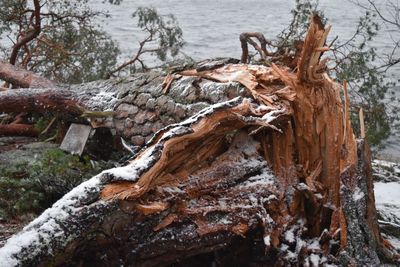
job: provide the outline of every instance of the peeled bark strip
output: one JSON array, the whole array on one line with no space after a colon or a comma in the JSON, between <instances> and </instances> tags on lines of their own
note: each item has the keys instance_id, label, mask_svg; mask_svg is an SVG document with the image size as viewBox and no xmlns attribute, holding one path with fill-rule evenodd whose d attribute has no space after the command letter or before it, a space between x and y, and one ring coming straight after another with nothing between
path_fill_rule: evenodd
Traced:
<instances>
[{"instance_id":1,"label":"peeled bark strip","mask_svg":"<svg viewBox=\"0 0 400 267\"><path fill-rule=\"evenodd\" d=\"M197 96L204 93L198 82L211 79L210 85L238 82L247 90L242 95L205 108L182 122L169 125L159 130L140 152L124 166L105 171L74 189L18 234L8 240L4 247L0 249L0 261L9 266L165 266L169 265L180 266L231 266L233 261L239 265L270 266L317 266L326 264L337 265L374 266L390 260L394 263L396 256L380 235L376 217L369 152L364 140L357 142L353 134L348 114L348 101L342 103L339 92L341 86L331 81L324 71L324 62L321 58L329 28L324 28L318 18L313 18L296 71L284 66L274 65L270 67L239 64L231 64L213 69L195 69L181 72L180 82L190 79L197 87ZM132 119L138 119L138 111L118 103L116 109L129 115L136 114ZM147 107L153 95L140 95L141 107ZM160 93L164 109L168 113L169 97ZM168 94L175 93L174 81L170 82ZM131 126L125 125L124 130L136 130ZM157 90L163 91L161 78Z\"/></svg>"}]
</instances>

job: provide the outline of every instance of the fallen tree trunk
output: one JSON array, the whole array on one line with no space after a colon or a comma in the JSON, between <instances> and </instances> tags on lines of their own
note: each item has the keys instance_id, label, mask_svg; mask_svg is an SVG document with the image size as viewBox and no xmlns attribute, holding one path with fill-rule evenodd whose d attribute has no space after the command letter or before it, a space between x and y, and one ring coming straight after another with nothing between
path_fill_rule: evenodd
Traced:
<instances>
[{"instance_id":1,"label":"fallen tree trunk","mask_svg":"<svg viewBox=\"0 0 400 267\"><path fill-rule=\"evenodd\" d=\"M152 71L147 73L139 73L127 78L115 79L76 85L59 85L52 87L32 90L20 89L8 90L0 93L0 112L31 112L45 114L51 113L70 122L83 122L82 117L86 117L87 123L95 127L106 127L129 142L137 146L141 146L152 137L155 132L170 124L182 121L209 105L229 100L240 95L247 94L244 88L238 83L234 82L222 84L196 77L187 77L177 74L171 75L168 91L166 93L161 85L166 77L159 71ZM227 61L213 60L199 64L199 69L211 69L225 64L233 59L228 59Z\"/></svg>"},{"instance_id":2,"label":"fallen tree trunk","mask_svg":"<svg viewBox=\"0 0 400 267\"><path fill-rule=\"evenodd\" d=\"M181 75L222 82L238 82L246 88L247 94L207 107L181 123L171 124L159 130L140 152L124 166L106 171L75 188L18 234L8 240L4 247L0 249L0 261L9 266L90 266L167 266L207 265L230 266L234 262L239 265L278 266L298 265L315 266L326 264L339 265L376 266L385 261L394 261L396 256L381 237L377 223L368 145L363 140L356 142L349 119L348 100L343 104L339 94L340 86L331 81L324 71L324 61L320 59L329 29L325 29L318 18L314 17L305 41L296 72L284 66L272 65L272 67L232 64L209 70L184 70ZM123 110L120 103L116 106L128 114L137 114L126 106ZM171 93L175 89L165 90L160 86L158 90ZM142 104L147 107L150 97ZM127 124L124 130L132 130Z\"/></svg>"}]
</instances>

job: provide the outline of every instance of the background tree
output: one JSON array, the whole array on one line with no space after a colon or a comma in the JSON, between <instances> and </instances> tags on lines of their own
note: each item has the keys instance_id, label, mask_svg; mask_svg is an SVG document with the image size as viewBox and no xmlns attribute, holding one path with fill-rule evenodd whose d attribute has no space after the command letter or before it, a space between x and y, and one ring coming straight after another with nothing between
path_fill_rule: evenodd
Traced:
<instances>
[{"instance_id":1,"label":"background tree","mask_svg":"<svg viewBox=\"0 0 400 267\"><path fill-rule=\"evenodd\" d=\"M157 59L165 63L169 55L173 57L177 55L180 49L183 45L182 31L173 15L161 15L153 8L140 7L132 14L133 18L137 19L137 26L144 31L147 35L143 40L139 42L139 47L137 53L132 58L115 68L110 72L109 76L114 75L130 65L129 72L134 72L137 68L136 64L139 63L142 69L147 69L142 57L146 54L151 54L156 55Z\"/></svg>"},{"instance_id":2,"label":"background tree","mask_svg":"<svg viewBox=\"0 0 400 267\"><path fill-rule=\"evenodd\" d=\"M66 83L80 83L104 78L137 61L144 67L143 59L138 56L147 53L154 53L162 61L166 61L168 52L174 57L183 45L182 32L173 16L161 16L152 8L139 8L133 15L138 21L137 26L147 32L149 36L140 42L136 59L127 62L116 68L118 57L120 53L117 43L112 40L95 21L102 17L108 17L107 13L96 11L89 7L88 0L58 1L30 0L3 0L2 7L0 11L0 36L2 40L0 50L2 58L8 58L9 63L16 65L40 74L54 81ZM122 1L109 0L110 4L118 4ZM149 49L147 45L153 45Z\"/></svg>"},{"instance_id":3,"label":"background tree","mask_svg":"<svg viewBox=\"0 0 400 267\"><path fill-rule=\"evenodd\" d=\"M4 0L3 7L0 11L0 35L3 40L1 50L3 58L8 58L9 63L23 67L43 75L48 78L59 82L78 83L98 79L104 77L110 67L115 64L119 53L118 45L95 23L95 19L106 14L90 9L86 0L63 1L21 0L14 1Z\"/></svg>"}]
</instances>

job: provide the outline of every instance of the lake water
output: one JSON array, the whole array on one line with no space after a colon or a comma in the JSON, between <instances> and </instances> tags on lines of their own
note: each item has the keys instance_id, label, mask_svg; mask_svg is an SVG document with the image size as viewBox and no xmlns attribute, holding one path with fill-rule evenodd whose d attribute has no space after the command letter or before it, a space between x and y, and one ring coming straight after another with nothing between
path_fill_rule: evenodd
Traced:
<instances>
[{"instance_id":1,"label":"lake water","mask_svg":"<svg viewBox=\"0 0 400 267\"><path fill-rule=\"evenodd\" d=\"M112 18L104 21L105 29L119 43L124 55L128 56L134 54L143 35L137 28L131 14L140 6L151 6L156 7L160 14L172 14L176 17L183 32L186 44L182 52L197 60L207 58L224 56L240 58L241 51L238 37L242 32L251 31L260 31L268 38L272 38L289 24L291 17L290 11L294 6L295 0L124 0L120 6L112 6L108 4L103 4L101 0L91 0L91 5L97 9L108 10ZM329 38L333 39L336 35L341 40L345 40L353 35L359 19L366 12L348 0L320 0L320 8L324 11L329 23L333 26ZM373 46L377 47L380 54L389 53L394 46L390 35L400 40L400 32L382 25L382 31L374 41ZM396 160L400 160L400 132L395 132L387 143L387 147L382 153L394 155ZM400 65L389 72L389 76L394 79L399 78ZM384 5L384 1L378 0L377 2L383 9L383 13L387 12Z\"/></svg>"}]
</instances>

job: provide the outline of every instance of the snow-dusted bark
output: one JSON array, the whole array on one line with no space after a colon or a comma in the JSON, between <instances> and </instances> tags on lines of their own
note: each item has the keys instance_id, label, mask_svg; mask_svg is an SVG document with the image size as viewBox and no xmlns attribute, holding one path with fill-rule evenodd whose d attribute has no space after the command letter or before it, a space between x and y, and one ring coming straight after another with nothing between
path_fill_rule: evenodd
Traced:
<instances>
[{"instance_id":1,"label":"snow-dusted bark","mask_svg":"<svg viewBox=\"0 0 400 267\"><path fill-rule=\"evenodd\" d=\"M101 265L106 266L109 260L113 265L118 262L130 265L135 263L158 262L154 255L147 259L149 251L163 255L161 262L173 261L184 256L177 253L175 257L165 257L178 246L182 246L182 253L186 253L186 246L190 245L196 254L221 247L221 242L228 243L259 225L260 219L273 222L263 204L277 201L277 196L272 192L278 192L278 183L262 156L257 151L260 144L241 130L230 141L220 134L216 136L226 148L215 152L218 156L211 165L197 170L184 182L178 186L170 182L135 201L119 201L107 197L105 201L100 194L107 184L119 182L136 182L160 163L170 140L189 137L200 130L195 127L217 118L222 118L214 127L202 132L201 139L205 141L210 140L224 121L238 121L231 128L237 130L247 125L257 124L256 120L250 116L248 108L252 105L248 99L236 98L226 102L210 106L181 123L172 125L158 132L145 149L125 166L108 170L92 178L74 189L8 241L0 250L0 261L7 266L27 266L52 264L56 265L90 263L97 257L102 260ZM198 215L221 213L210 222L203 221ZM182 201L188 202L183 211L186 214L179 217L177 209ZM215 189L220 190L219 196L212 200L207 199L208 193L216 194ZM161 245L161 242L176 242L175 247ZM180 226L166 227L175 221L184 223ZM228 125L223 125L224 133ZM143 217L141 213L152 216ZM205 160L213 155L206 155ZM196 198L191 194L199 194ZM223 235L221 231L229 233ZM200 228L193 232L196 227Z\"/></svg>"}]
</instances>

